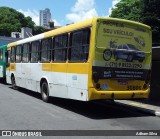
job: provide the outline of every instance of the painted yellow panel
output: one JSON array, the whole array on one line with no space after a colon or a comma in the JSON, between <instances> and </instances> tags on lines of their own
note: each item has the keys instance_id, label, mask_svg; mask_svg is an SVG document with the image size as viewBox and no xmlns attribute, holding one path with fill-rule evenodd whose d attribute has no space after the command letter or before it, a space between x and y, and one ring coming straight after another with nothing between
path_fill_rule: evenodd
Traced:
<instances>
[{"instance_id":1,"label":"painted yellow panel","mask_svg":"<svg viewBox=\"0 0 160 139\"><path fill-rule=\"evenodd\" d=\"M44 34L45 38L52 36L53 36L65 33L70 32L74 30L76 30L87 27L91 26L92 24L93 19L88 19L90 20L83 21L75 24L71 24L63 27L61 28L60 28L47 32Z\"/></svg>"},{"instance_id":2,"label":"painted yellow panel","mask_svg":"<svg viewBox=\"0 0 160 139\"><path fill-rule=\"evenodd\" d=\"M99 91L94 88L89 88L89 95L88 99L89 101L91 100L106 99L126 99L141 98L148 98L149 93L150 91L149 89L145 90L141 90L135 91L136 90L128 91Z\"/></svg>"},{"instance_id":3,"label":"painted yellow panel","mask_svg":"<svg viewBox=\"0 0 160 139\"><path fill-rule=\"evenodd\" d=\"M9 49L12 47L17 45L17 42L13 42L13 43L8 44L7 48L8 46L8 50Z\"/></svg>"},{"instance_id":4,"label":"painted yellow panel","mask_svg":"<svg viewBox=\"0 0 160 139\"><path fill-rule=\"evenodd\" d=\"M10 66L10 71L16 71L16 63L11 63Z\"/></svg>"},{"instance_id":5,"label":"painted yellow panel","mask_svg":"<svg viewBox=\"0 0 160 139\"><path fill-rule=\"evenodd\" d=\"M55 72L66 72L67 64L68 63L43 63L42 66L42 71L46 71Z\"/></svg>"},{"instance_id":6,"label":"painted yellow panel","mask_svg":"<svg viewBox=\"0 0 160 139\"><path fill-rule=\"evenodd\" d=\"M73 73L84 74L88 74L89 69L88 71L89 64L87 63L69 63L68 65L67 72L69 73Z\"/></svg>"},{"instance_id":7,"label":"painted yellow panel","mask_svg":"<svg viewBox=\"0 0 160 139\"><path fill-rule=\"evenodd\" d=\"M42 66L42 71L55 72L61 72L66 73L64 72L70 73L85 74L89 73L88 72L88 63L43 63Z\"/></svg>"},{"instance_id":8,"label":"painted yellow panel","mask_svg":"<svg viewBox=\"0 0 160 139\"><path fill-rule=\"evenodd\" d=\"M10 68L8 67L7 66L6 71L9 71Z\"/></svg>"},{"instance_id":9,"label":"painted yellow panel","mask_svg":"<svg viewBox=\"0 0 160 139\"><path fill-rule=\"evenodd\" d=\"M52 65L49 63L43 63L42 66L42 71L52 71Z\"/></svg>"}]
</instances>

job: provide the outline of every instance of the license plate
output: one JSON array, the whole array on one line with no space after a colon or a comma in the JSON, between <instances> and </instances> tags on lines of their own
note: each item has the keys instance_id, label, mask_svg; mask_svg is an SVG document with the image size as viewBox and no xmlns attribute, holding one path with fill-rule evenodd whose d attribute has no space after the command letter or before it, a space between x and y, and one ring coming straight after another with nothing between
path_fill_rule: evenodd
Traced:
<instances>
[{"instance_id":1,"label":"license plate","mask_svg":"<svg viewBox=\"0 0 160 139\"><path fill-rule=\"evenodd\" d=\"M127 81L119 80L118 83L118 85L128 85L128 82Z\"/></svg>"}]
</instances>

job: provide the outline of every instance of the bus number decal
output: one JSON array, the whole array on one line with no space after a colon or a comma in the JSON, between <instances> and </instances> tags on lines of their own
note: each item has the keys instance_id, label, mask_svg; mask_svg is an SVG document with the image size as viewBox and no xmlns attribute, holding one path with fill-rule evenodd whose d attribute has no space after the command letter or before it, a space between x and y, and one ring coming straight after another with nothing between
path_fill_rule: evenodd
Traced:
<instances>
[{"instance_id":1,"label":"bus number decal","mask_svg":"<svg viewBox=\"0 0 160 139\"><path fill-rule=\"evenodd\" d=\"M129 85L131 86L127 86L127 90L141 90L142 89L141 86L135 86Z\"/></svg>"}]
</instances>

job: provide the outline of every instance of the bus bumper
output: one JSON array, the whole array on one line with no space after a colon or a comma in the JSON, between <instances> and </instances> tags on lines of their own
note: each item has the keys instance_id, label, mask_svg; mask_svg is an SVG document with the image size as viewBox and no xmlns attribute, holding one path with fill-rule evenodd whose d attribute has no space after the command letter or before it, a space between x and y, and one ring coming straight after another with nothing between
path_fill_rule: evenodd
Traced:
<instances>
[{"instance_id":1,"label":"bus bumper","mask_svg":"<svg viewBox=\"0 0 160 139\"><path fill-rule=\"evenodd\" d=\"M151 89L143 90L133 90L129 91L131 90L127 91L129 90L125 91L101 91L97 90L94 88L90 88L89 91L88 99L89 101L91 100L106 99L139 99L137 98L141 99L145 98L144 99L148 98L150 90Z\"/></svg>"}]
</instances>

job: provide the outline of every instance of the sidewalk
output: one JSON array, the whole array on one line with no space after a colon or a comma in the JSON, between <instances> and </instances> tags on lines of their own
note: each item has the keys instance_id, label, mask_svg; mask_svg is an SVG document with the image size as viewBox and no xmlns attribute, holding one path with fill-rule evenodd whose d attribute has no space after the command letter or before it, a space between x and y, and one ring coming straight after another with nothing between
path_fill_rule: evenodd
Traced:
<instances>
[{"instance_id":1,"label":"sidewalk","mask_svg":"<svg viewBox=\"0 0 160 139\"><path fill-rule=\"evenodd\" d=\"M152 114L156 116L159 116L160 118L160 103L155 105L154 103L145 101L137 102L139 101L124 100L115 100L115 103L117 103L121 105L125 105L130 106L132 107L148 113Z\"/></svg>"},{"instance_id":2,"label":"sidewalk","mask_svg":"<svg viewBox=\"0 0 160 139\"><path fill-rule=\"evenodd\" d=\"M157 61L153 59L152 64L151 81L150 92L149 97L148 99L140 100L115 100L115 103L122 105L125 105L130 106L134 108L139 109L145 112L148 112L149 113L160 117L160 72L159 74L160 68L160 62L159 58L158 61Z\"/></svg>"}]
</instances>

